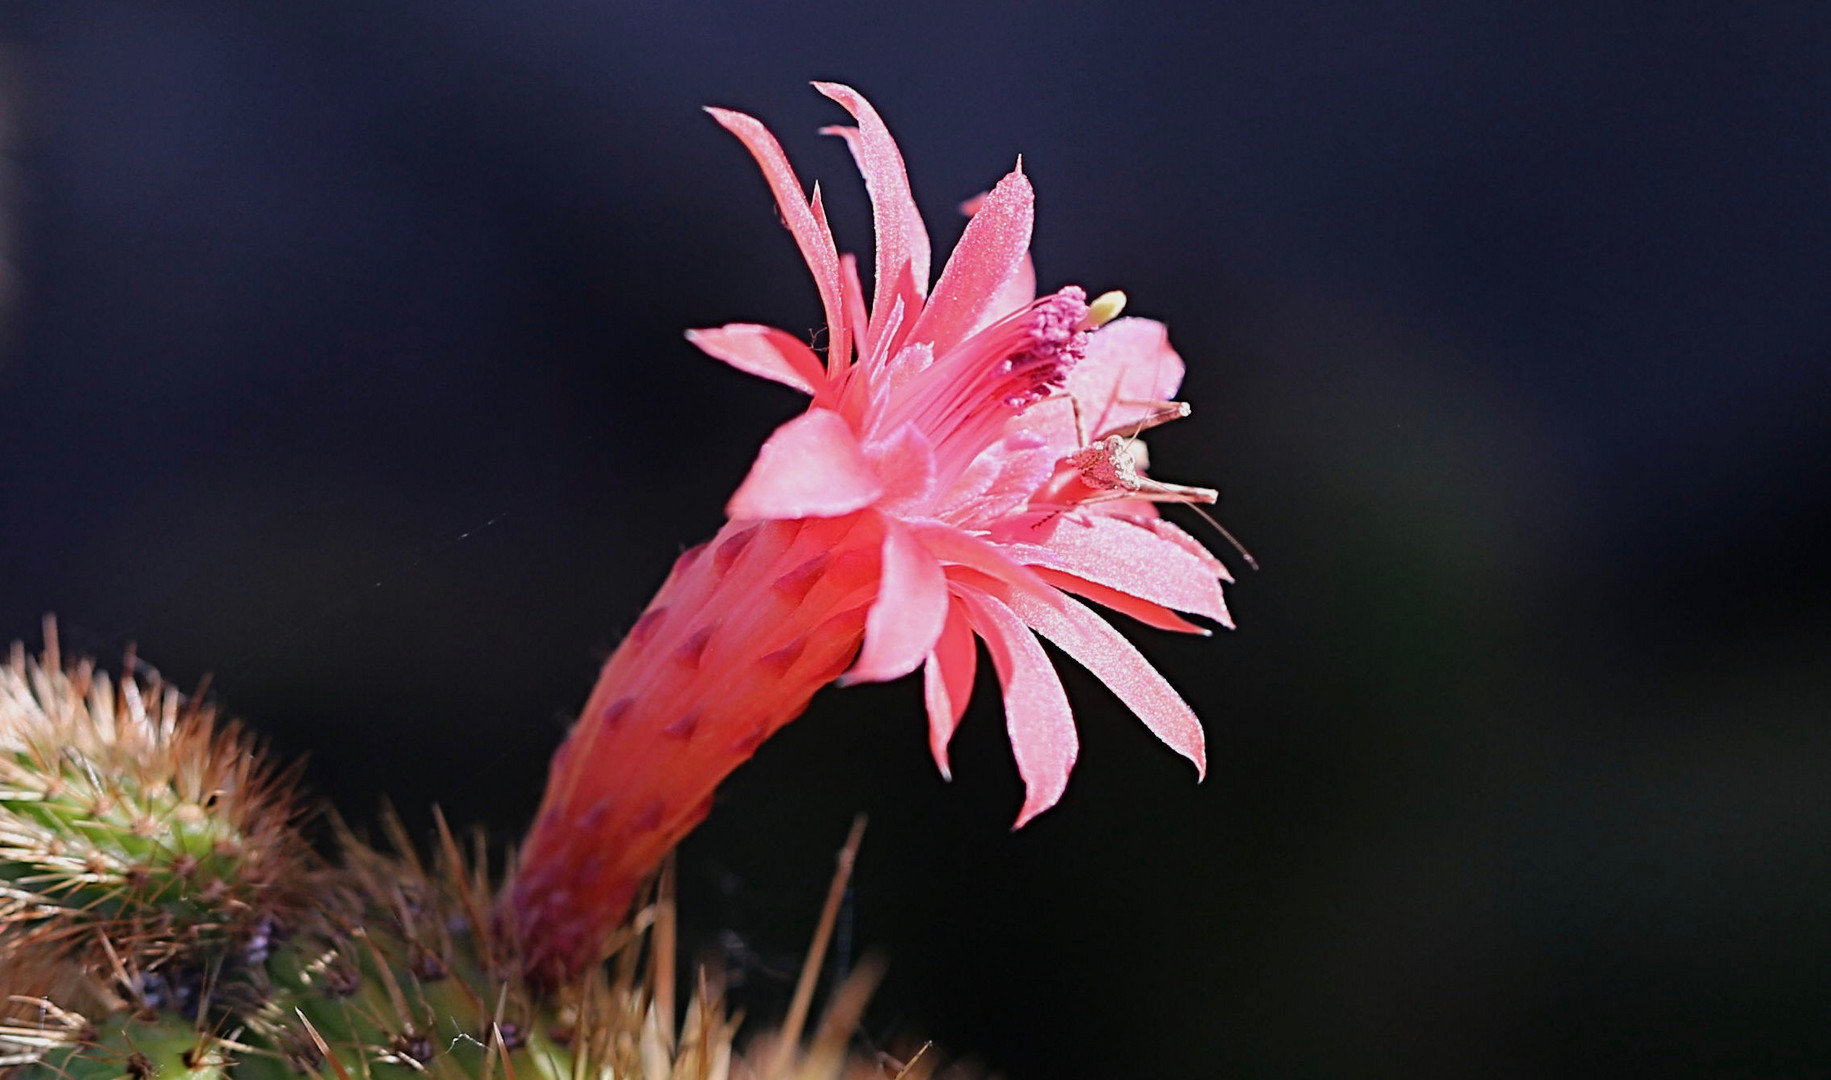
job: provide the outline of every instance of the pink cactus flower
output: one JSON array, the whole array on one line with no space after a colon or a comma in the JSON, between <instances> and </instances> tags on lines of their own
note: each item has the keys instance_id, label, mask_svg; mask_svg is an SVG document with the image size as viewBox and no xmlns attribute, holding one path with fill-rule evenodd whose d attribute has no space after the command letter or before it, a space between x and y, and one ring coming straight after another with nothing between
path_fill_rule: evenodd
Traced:
<instances>
[{"instance_id":1,"label":"pink cactus flower","mask_svg":"<svg viewBox=\"0 0 1831 1080\"><path fill-rule=\"evenodd\" d=\"M726 508L730 521L712 541L685 553L604 670L575 728L555 756L543 808L526 842L511 897L532 970L560 973L589 962L660 858L706 814L715 786L829 682L889 681L922 669L932 755L945 776L948 746L975 679L976 638L985 642L1002 689L1009 737L1026 791L1019 827L1060 800L1078 751L1071 707L1038 634L1096 674L1167 745L1205 770L1203 732L1193 711L1123 636L1080 600L1088 600L1158 628L1206 634L1177 611L1231 626L1220 587L1228 572L1200 543L1156 514L1153 501L1214 501L1213 491L1152 482L1141 473L1136 431L1188 413L1171 399L1184 371L1161 323L1117 315L1120 293L1091 303L1072 285L1038 299L1029 259L1034 194L1019 165L973 205L966 231L930 292L930 245L896 145L873 107L846 85L816 83L857 125L825 129L846 139L871 196L876 236L873 288L868 305L854 258L837 253L817 185L810 201L775 138L753 117L719 108L708 110L756 158L815 281L828 327L825 357L787 331L745 323L689 332L689 340L716 359L810 395L810 408L772 434Z\"/></svg>"}]
</instances>

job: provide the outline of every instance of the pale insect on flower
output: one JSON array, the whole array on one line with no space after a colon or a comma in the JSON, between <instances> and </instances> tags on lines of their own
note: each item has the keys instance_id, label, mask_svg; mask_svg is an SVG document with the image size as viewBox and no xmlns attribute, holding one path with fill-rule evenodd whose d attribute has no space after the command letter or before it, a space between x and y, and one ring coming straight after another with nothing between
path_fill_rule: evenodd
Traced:
<instances>
[{"instance_id":1,"label":"pale insect on flower","mask_svg":"<svg viewBox=\"0 0 1831 1080\"><path fill-rule=\"evenodd\" d=\"M1155 411L1129 426L1128 436L1114 431L1101 432L1090 442L1082 436L1080 447L1064 459L1078 471L1082 483L1104 494L1082 499L1075 508L1106 499L1134 499L1149 502L1186 504L1223 537L1252 569L1258 570L1258 563L1243 544L1200 505L1218 502L1218 490L1159 481L1144 475L1149 458L1138 436L1143 430L1190 415L1191 407L1182 401L1157 404ZM1083 428L1079 402L1069 398L1075 412L1077 433ZM1115 310L1123 308L1124 294L1112 291L1100 299L1116 298ZM1065 506L1055 512L1066 512L1070 507Z\"/></svg>"},{"instance_id":2,"label":"pale insect on flower","mask_svg":"<svg viewBox=\"0 0 1831 1080\"><path fill-rule=\"evenodd\" d=\"M1136 435L1189 412L1172 398L1184 369L1160 322L1120 316L1122 293L1089 301L1075 285L1038 298L1029 254L1034 195L1020 164L974 204L963 236L930 289L930 244L895 143L873 107L846 85L816 83L857 125L824 129L846 140L870 194L876 241L869 298L854 257L837 252L818 185L809 199L777 141L754 117L720 108L708 110L756 159L815 283L827 323L825 356L783 329L743 323L689 332L689 340L716 359L810 395L810 408L772 433L727 507L729 521L714 539L685 553L604 669L578 721L555 757L540 814L525 844L505 915L519 926L531 969L558 976L595 961L646 874L707 812L715 786L827 683L893 680L921 668L932 753L941 772L976 675L976 640L984 641L1001 688L1010 741L1026 791L1019 827L1060 800L1079 749L1071 708L1038 634L1093 672L1167 745L1205 772L1204 734L1192 709L1086 599L1160 629L1207 634L1180 611L1231 627L1221 588L1228 571L1197 540L1156 514L1155 502L1212 503L1215 492L1148 478Z\"/></svg>"}]
</instances>

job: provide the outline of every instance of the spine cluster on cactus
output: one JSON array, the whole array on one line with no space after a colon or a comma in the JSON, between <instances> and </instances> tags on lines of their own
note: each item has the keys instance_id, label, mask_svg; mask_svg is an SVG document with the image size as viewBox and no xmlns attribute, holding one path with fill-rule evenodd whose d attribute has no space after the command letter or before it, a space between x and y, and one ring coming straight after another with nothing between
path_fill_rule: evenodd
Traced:
<instances>
[{"instance_id":1,"label":"spine cluster on cactus","mask_svg":"<svg viewBox=\"0 0 1831 1080\"><path fill-rule=\"evenodd\" d=\"M316 862L298 827L299 805L292 772L277 772L237 724L219 725L213 708L157 680L124 676L118 684L88 661L62 667L53 626L48 628L44 660L29 659L18 644L0 673L0 953L23 966L47 969L61 960L98 969L105 962L136 982L133 993L155 999L187 993L179 969L207 962L224 971L261 960L276 927L292 920L305 903Z\"/></svg>"},{"instance_id":2,"label":"spine cluster on cactus","mask_svg":"<svg viewBox=\"0 0 1831 1080\"><path fill-rule=\"evenodd\" d=\"M846 1053L873 972L841 988L812 1048L801 1047L798 1020L753 1063L737 1050L716 974L701 973L677 1024L671 888L657 884L611 942L611 959L558 986L528 978L524 949L490 872L481 837L462 845L440 816L431 856L422 860L394 818L384 819L390 849L373 848L332 817L337 858L319 857L300 830L307 812L289 772L276 771L237 725L219 723L211 706L127 665L118 682L86 660L66 665L48 625L46 652L36 659L16 645L0 674L0 1075L7 1080L358 1080L435 1076L443 1080L589 1080L886 1075ZM919 1061L906 1076L930 1075Z\"/></svg>"}]
</instances>

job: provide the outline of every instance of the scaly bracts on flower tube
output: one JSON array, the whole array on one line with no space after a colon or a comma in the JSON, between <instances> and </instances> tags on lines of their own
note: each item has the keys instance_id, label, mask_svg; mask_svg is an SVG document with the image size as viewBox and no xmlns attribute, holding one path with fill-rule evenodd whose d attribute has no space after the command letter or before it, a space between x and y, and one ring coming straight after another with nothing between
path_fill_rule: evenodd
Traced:
<instances>
[{"instance_id":1,"label":"scaly bracts on flower tube","mask_svg":"<svg viewBox=\"0 0 1831 1080\"><path fill-rule=\"evenodd\" d=\"M575 728L554 758L549 789L523 852L512 905L534 968L558 972L590 962L659 858L704 816L714 787L829 681L885 681L922 669L933 755L941 771L976 674L976 638L985 642L1001 687L1011 743L1026 790L1018 826L1060 800L1079 746L1068 701L1038 634L1098 676L1166 744L1205 770L1203 732L1191 708L1086 599L1159 628L1205 633L1178 611L1231 626L1220 587L1228 572L1197 540L1157 515L1130 437L1188 410L1171 400L1184 371L1161 323L1116 316L1124 297L1109 293L1092 303L1073 285L1039 298L1029 257L1034 195L1020 165L971 205L972 219L930 292L929 243L896 145L875 110L848 86L815 85L850 113L857 126L825 129L847 141L870 194L876 235L873 289L868 305L854 258L837 252L817 185L809 199L776 140L755 118L722 109L709 110L754 156L816 284L828 327L824 357L793 334L747 323L689 332L689 339L714 358L810 395L810 408L772 434L726 509L731 521L712 542L687 553L605 668ZM1184 501L1212 501L1210 490L1154 485Z\"/></svg>"}]
</instances>

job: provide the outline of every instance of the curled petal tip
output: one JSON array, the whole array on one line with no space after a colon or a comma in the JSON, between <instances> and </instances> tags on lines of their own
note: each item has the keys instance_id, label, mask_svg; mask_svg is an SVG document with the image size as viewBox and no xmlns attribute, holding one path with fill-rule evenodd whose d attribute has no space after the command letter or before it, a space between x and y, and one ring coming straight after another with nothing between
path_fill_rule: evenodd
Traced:
<instances>
[{"instance_id":1,"label":"curled petal tip","mask_svg":"<svg viewBox=\"0 0 1831 1080\"><path fill-rule=\"evenodd\" d=\"M1028 799L1011 827L1013 832L1023 828L1040 814L1056 805L1058 798L1040 798L1036 799Z\"/></svg>"},{"instance_id":2,"label":"curled petal tip","mask_svg":"<svg viewBox=\"0 0 1831 1080\"><path fill-rule=\"evenodd\" d=\"M947 750L944 745L930 745L937 770L944 782L951 782L953 778Z\"/></svg>"},{"instance_id":3,"label":"curled petal tip","mask_svg":"<svg viewBox=\"0 0 1831 1080\"><path fill-rule=\"evenodd\" d=\"M729 324L723 327L688 330L685 335L687 340L707 354L741 371L777 382L821 399L827 380L818 358L805 344L783 331L752 324Z\"/></svg>"},{"instance_id":4,"label":"curled petal tip","mask_svg":"<svg viewBox=\"0 0 1831 1080\"><path fill-rule=\"evenodd\" d=\"M843 106L847 106L848 100L858 101L864 99L864 95L848 84L838 82L815 80L809 84L819 93Z\"/></svg>"}]
</instances>

